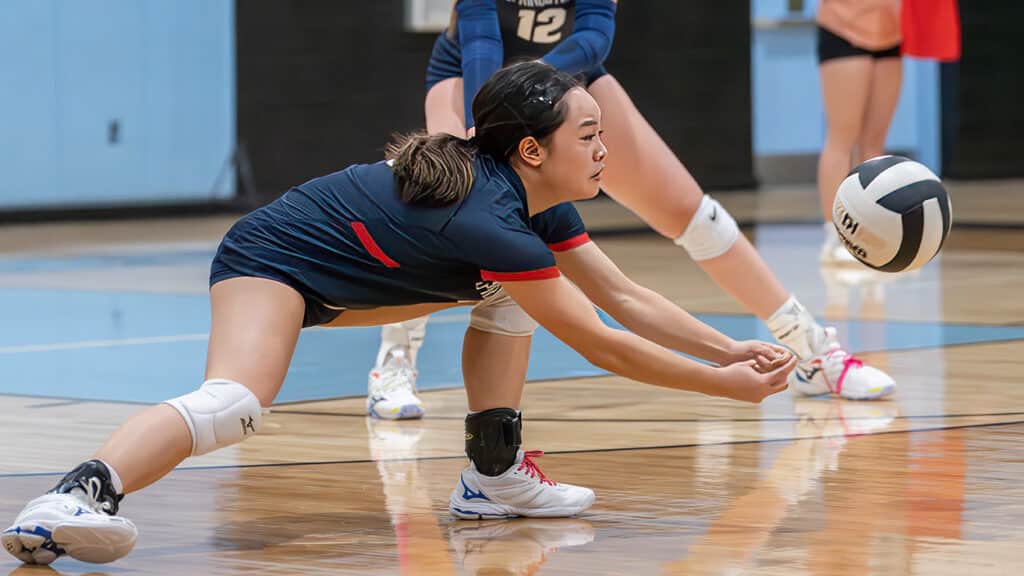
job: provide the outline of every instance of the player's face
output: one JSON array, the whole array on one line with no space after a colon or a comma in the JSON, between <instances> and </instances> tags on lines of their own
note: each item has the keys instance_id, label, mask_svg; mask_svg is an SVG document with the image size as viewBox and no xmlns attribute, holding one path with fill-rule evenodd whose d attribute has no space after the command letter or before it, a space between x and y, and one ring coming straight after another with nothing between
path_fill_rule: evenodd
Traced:
<instances>
[{"instance_id":1,"label":"player's face","mask_svg":"<svg viewBox=\"0 0 1024 576\"><path fill-rule=\"evenodd\" d=\"M594 197L598 192L607 151L601 139L601 112L596 102L587 91L576 87L563 97L568 106L565 121L549 138L544 166L545 172L561 195L565 196L564 200L574 200Z\"/></svg>"}]
</instances>

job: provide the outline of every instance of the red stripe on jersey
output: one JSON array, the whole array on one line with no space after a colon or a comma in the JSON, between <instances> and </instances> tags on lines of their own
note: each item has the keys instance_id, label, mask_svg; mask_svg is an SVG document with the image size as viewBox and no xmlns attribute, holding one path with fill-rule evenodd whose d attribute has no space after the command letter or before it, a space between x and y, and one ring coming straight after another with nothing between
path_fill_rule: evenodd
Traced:
<instances>
[{"instance_id":1,"label":"red stripe on jersey","mask_svg":"<svg viewBox=\"0 0 1024 576\"><path fill-rule=\"evenodd\" d=\"M387 256L375 241L364 224L360 222L351 222L351 226L356 234L363 247L376 259L389 268L396 268L400 267L399 263Z\"/></svg>"},{"instance_id":2,"label":"red stripe on jersey","mask_svg":"<svg viewBox=\"0 0 1024 576\"><path fill-rule=\"evenodd\" d=\"M520 272L497 272L481 270L481 277L483 280L503 282L508 281L518 281L539 280L556 278L560 276L560 270L555 266L545 268Z\"/></svg>"},{"instance_id":3,"label":"red stripe on jersey","mask_svg":"<svg viewBox=\"0 0 1024 576\"><path fill-rule=\"evenodd\" d=\"M570 250L587 243L591 240L588 234L585 232L569 239L558 243L548 244L549 249L555 252L562 252Z\"/></svg>"}]
</instances>

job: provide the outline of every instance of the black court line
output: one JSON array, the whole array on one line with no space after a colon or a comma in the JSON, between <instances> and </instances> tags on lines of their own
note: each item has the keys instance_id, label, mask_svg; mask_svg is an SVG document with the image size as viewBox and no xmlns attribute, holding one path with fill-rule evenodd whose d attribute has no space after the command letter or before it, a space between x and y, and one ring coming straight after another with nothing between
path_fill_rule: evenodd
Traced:
<instances>
[{"instance_id":1,"label":"black court line","mask_svg":"<svg viewBox=\"0 0 1024 576\"><path fill-rule=\"evenodd\" d=\"M798 422L809 420L820 422L843 421L853 422L877 420L884 417L894 420L925 420L947 418L973 418L1016 416L1024 416L1024 411L1008 412L904 415L892 416L857 416L845 417L841 416L822 418L806 416L749 418L605 418L572 418L550 417L523 417L524 422L606 423L725 423ZM281 410L272 410L271 414L285 414L350 418L354 417L363 418L368 416L364 413L351 413ZM464 420L465 416L437 416L419 420Z\"/></svg>"},{"instance_id":2,"label":"black court line","mask_svg":"<svg viewBox=\"0 0 1024 576\"><path fill-rule=\"evenodd\" d=\"M953 430L989 428L1020 425L1024 424L1024 419L1015 421L930 427L913 429L884 431L861 434L838 434L757 439L715 442L609 448L576 449L545 451L545 455L566 455L680 449L719 446L732 446L766 444L839 438L863 438L871 436L922 433ZM267 468L300 467L331 465L366 464L381 462L420 462L465 459L465 455L459 455L421 457L417 458L371 459L360 459L229 465L196 466L176 468L171 472ZM0 474L0 478L50 477L63 476L67 472L38 472L36 473L12 473Z\"/></svg>"}]
</instances>

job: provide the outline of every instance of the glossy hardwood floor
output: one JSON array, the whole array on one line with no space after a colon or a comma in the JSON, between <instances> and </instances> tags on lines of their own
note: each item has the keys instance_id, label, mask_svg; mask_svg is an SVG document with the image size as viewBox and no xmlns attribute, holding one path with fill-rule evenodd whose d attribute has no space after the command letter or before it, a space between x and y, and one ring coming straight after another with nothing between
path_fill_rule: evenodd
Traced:
<instances>
[{"instance_id":1,"label":"glossy hardwood floor","mask_svg":"<svg viewBox=\"0 0 1024 576\"><path fill-rule=\"evenodd\" d=\"M0 556L0 574L548 574L980 575L1024 574L1024 307L1018 294L1024 282L1024 233L1008 229L955 229L941 259L917 274L893 277L848 270L822 271L817 264L819 226L762 226L748 230L775 271L817 314L841 325L864 361L892 373L899 386L892 400L860 403L782 393L757 406L650 387L609 375L530 382L523 402L525 447L548 452L538 463L555 480L591 486L599 496L593 508L576 519L457 522L446 513L448 495L465 463L461 452L465 396L460 389L426 390L427 419L400 423L366 420L360 397L275 405L260 435L236 447L186 462L161 482L126 499L121 510L141 528L136 551L112 565L96 566L61 559L50 568L27 567ZM202 294L203 272L162 262L131 267L23 265L28 259L135 249L185 250L214 243L226 219L122 225L121 235L83 234L76 226L19 227L18 245L0 258L0 290L42 289ZM7 524L26 501L52 485L62 472L89 454L118 423L142 407L136 403L0 394L0 523ZM721 292L672 243L648 234L597 239L627 273L697 313L724 315L754 329L757 323ZM7 332L0 355L30 354L30 344ZM353 358L353 370L363 371L368 359Z\"/></svg>"}]
</instances>

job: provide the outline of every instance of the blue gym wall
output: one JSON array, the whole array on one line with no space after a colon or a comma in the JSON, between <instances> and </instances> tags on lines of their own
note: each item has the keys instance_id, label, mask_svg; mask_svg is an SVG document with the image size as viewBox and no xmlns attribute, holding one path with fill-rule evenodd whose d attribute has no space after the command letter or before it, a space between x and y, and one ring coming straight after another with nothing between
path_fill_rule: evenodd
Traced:
<instances>
[{"instance_id":1,"label":"blue gym wall","mask_svg":"<svg viewBox=\"0 0 1024 576\"><path fill-rule=\"evenodd\" d=\"M824 140L825 123L816 58L816 28L812 24L818 1L806 0L800 12L790 12L788 0L751 0L752 31L753 139L755 156L818 154ZM934 170L939 170L941 144L940 140L939 69L937 63L908 59L904 60L904 76L901 97L889 134L887 145L888 149L909 152Z\"/></svg>"},{"instance_id":2,"label":"blue gym wall","mask_svg":"<svg viewBox=\"0 0 1024 576\"><path fill-rule=\"evenodd\" d=\"M63 208L167 202L188 202L233 196L234 176L224 166L234 146L234 0L3 0L0 10L0 209Z\"/></svg>"}]
</instances>

